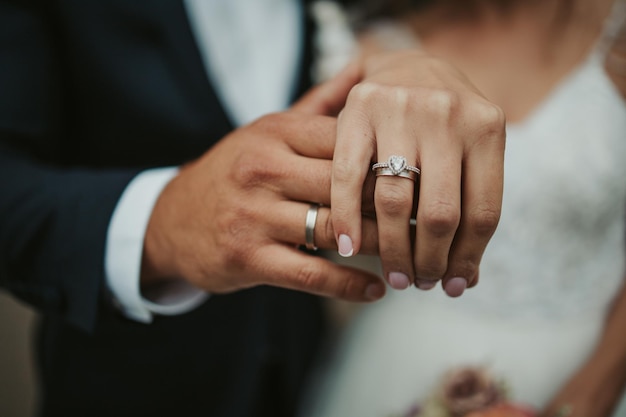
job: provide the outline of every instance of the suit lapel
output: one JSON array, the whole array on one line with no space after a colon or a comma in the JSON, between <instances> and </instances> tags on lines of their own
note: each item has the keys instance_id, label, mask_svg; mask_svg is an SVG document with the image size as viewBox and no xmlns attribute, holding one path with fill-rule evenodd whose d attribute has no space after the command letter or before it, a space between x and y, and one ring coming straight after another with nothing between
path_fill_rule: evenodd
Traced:
<instances>
[{"instance_id":1,"label":"suit lapel","mask_svg":"<svg viewBox=\"0 0 626 417\"><path fill-rule=\"evenodd\" d=\"M170 57L173 66L180 74L180 79L199 107L206 109L209 102L215 102L219 100L208 77L195 37L192 31L183 1L169 0L159 0L162 17L166 29L167 53ZM220 105L220 110L225 119L228 118Z\"/></svg>"},{"instance_id":2,"label":"suit lapel","mask_svg":"<svg viewBox=\"0 0 626 417\"><path fill-rule=\"evenodd\" d=\"M234 124L229 119L209 79L189 21L183 0L153 0L148 3L119 1L118 7L123 8L135 15L139 14L153 22L158 27L161 34L164 53L175 73L177 81L187 96L191 98L195 108L200 112L201 117L217 118L228 122L228 131L233 129ZM293 97L297 98L311 86L311 80L309 74L313 57L311 41L314 30L313 22L305 11L304 39L299 76L299 81L296 86ZM305 1L302 7L308 6Z\"/></svg>"}]
</instances>

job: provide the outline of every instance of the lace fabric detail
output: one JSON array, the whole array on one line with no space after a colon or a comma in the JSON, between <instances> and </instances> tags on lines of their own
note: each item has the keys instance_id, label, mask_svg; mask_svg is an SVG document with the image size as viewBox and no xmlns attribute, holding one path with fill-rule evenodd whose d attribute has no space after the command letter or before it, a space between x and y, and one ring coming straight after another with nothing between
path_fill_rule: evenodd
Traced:
<instances>
[{"instance_id":1,"label":"lace fabric detail","mask_svg":"<svg viewBox=\"0 0 626 417\"><path fill-rule=\"evenodd\" d=\"M316 23L317 29L314 40L314 46L316 50L316 57L312 71L313 81L322 82L331 78L350 62L358 54L358 44L355 36L350 27L349 20L343 9L336 2L325 0L312 2L309 9L312 17Z\"/></svg>"}]
</instances>

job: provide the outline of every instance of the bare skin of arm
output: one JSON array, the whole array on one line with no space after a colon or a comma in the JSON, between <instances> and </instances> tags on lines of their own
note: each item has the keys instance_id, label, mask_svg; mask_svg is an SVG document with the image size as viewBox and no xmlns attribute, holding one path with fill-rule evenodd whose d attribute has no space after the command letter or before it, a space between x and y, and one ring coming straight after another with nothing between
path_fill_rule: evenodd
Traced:
<instances>
[{"instance_id":1,"label":"bare skin of arm","mask_svg":"<svg viewBox=\"0 0 626 417\"><path fill-rule=\"evenodd\" d=\"M626 329L626 286L624 284L609 313L602 336L590 358L569 381L554 398L547 407L542 415L546 417L554 416L559 409L567 404L571 406L571 412L570 417L581 417L590 416L607 417L611 415L620 400L626 384L626 338L624 338L624 329Z\"/></svg>"}]
</instances>

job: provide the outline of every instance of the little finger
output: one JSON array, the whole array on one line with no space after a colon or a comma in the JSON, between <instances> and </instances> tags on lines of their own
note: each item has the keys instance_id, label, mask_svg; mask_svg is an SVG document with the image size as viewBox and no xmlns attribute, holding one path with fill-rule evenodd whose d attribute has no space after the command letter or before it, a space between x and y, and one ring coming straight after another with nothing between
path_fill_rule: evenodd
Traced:
<instances>
[{"instance_id":1,"label":"little finger","mask_svg":"<svg viewBox=\"0 0 626 417\"><path fill-rule=\"evenodd\" d=\"M504 141L502 137L497 137L480 145L466 158L463 171L462 192L463 196L461 221L449 255L448 266L444 279L443 286L449 296L458 296L462 294L464 289L461 278L465 279L467 286L474 286L478 278L478 268L483 254L489 241L496 229L499 220L501 208L503 187L503 179Z\"/></svg>"}]
</instances>

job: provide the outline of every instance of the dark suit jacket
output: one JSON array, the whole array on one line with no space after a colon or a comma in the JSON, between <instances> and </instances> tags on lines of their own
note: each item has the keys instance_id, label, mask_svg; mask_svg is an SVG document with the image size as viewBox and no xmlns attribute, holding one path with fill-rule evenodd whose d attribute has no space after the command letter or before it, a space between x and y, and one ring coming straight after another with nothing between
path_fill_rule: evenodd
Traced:
<instances>
[{"instance_id":1,"label":"dark suit jacket","mask_svg":"<svg viewBox=\"0 0 626 417\"><path fill-rule=\"evenodd\" d=\"M270 288L259 288L225 296L215 296L194 312L175 317L159 317L151 326L132 322L119 315L108 301L104 289L104 247L109 219L123 189L138 172L148 167L177 165L198 157L232 128L205 74L181 1L159 0L136 2L124 0L1 0L0 5L0 284L44 314L38 338L38 361L41 377L41 408L43 416L293 416L304 379L324 326L317 299L308 295ZM303 42L301 92L308 84L309 42Z\"/></svg>"}]
</instances>

